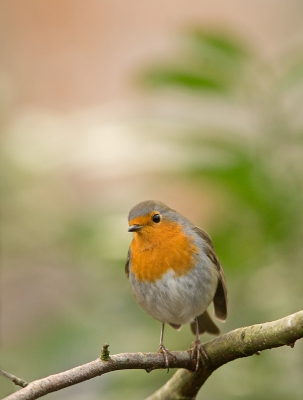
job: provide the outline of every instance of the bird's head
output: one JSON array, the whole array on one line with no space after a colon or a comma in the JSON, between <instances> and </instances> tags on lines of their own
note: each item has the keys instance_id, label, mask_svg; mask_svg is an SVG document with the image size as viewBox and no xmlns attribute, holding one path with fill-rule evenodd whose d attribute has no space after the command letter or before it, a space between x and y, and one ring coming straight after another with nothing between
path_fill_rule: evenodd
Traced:
<instances>
[{"instance_id":1,"label":"bird's head","mask_svg":"<svg viewBox=\"0 0 303 400\"><path fill-rule=\"evenodd\" d=\"M155 233L159 232L171 219L170 213L175 212L163 203L158 201L151 200L147 200L140 203L133 207L130 212L128 217L129 227L128 231L136 233L143 235Z\"/></svg>"}]
</instances>

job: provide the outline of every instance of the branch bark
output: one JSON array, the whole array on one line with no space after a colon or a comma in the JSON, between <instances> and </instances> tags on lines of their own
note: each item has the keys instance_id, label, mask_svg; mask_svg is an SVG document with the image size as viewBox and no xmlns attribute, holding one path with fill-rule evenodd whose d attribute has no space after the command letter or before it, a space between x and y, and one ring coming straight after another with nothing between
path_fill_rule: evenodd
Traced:
<instances>
[{"instance_id":1,"label":"branch bark","mask_svg":"<svg viewBox=\"0 0 303 400\"><path fill-rule=\"evenodd\" d=\"M241 328L234 330L208 342L203 345L209 359L204 361L197 372L193 373L195 366L195 360L191 359L188 351L173 352L175 358L170 357L170 368L182 368L161 388L146 400L169 400L174 399L193 400L208 377L219 367L233 360L253 355L267 349L288 345L292 347L297 340L303 337L303 310L296 313L275 321ZM4 400L34 400L47 394L82 382L112 371L128 369L145 369L148 373L154 369L165 368L163 356L157 353L124 353L96 360L64 372L31 382L24 388L8 396Z\"/></svg>"}]
</instances>

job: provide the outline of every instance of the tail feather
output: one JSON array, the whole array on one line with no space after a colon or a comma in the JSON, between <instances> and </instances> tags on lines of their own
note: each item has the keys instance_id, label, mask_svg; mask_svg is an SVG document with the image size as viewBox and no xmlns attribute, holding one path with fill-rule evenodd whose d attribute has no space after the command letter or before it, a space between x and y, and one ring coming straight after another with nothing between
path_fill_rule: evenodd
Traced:
<instances>
[{"instance_id":1,"label":"tail feather","mask_svg":"<svg viewBox=\"0 0 303 400\"><path fill-rule=\"evenodd\" d=\"M209 314L206 310L204 313L197 317L198 321L199 333L200 335L204 333L205 332L215 335L219 335L220 331L216 324L214 323ZM196 336L196 323L194 320L190 325L192 333Z\"/></svg>"},{"instance_id":2,"label":"tail feather","mask_svg":"<svg viewBox=\"0 0 303 400\"><path fill-rule=\"evenodd\" d=\"M170 326L177 330L180 330L182 326L179 324L177 324L169 323Z\"/></svg>"}]
</instances>

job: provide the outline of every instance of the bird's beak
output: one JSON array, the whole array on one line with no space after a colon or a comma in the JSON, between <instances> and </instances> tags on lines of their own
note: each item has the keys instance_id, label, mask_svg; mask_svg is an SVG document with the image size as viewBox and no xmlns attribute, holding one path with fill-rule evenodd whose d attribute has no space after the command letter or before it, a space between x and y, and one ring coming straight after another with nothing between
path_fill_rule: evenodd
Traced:
<instances>
[{"instance_id":1,"label":"bird's beak","mask_svg":"<svg viewBox=\"0 0 303 400\"><path fill-rule=\"evenodd\" d=\"M140 231L143 227L144 226L137 224L133 224L135 225L130 226L128 230L128 232L135 232Z\"/></svg>"}]
</instances>

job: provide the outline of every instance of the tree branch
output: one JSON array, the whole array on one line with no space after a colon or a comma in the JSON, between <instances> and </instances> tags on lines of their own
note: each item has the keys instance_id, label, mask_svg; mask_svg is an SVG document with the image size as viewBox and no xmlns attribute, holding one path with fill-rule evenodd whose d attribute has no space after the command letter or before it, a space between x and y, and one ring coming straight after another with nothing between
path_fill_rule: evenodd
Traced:
<instances>
[{"instance_id":1,"label":"tree branch","mask_svg":"<svg viewBox=\"0 0 303 400\"><path fill-rule=\"evenodd\" d=\"M293 348L296 341L303 337L303 310L296 313L275 321L262 324L254 325L234 330L204 344L203 347L209 358L209 362L203 366L194 374L185 370L179 370L174 375L165 385L152 395L145 400L170 400L175 399L190 400L194 400L200 388L211 374L218 368L227 363L236 359L245 357L260 353L261 351L282 346L287 345Z\"/></svg>"},{"instance_id":2,"label":"tree branch","mask_svg":"<svg viewBox=\"0 0 303 400\"><path fill-rule=\"evenodd\" d=\"M219 367L238 358L247 357L267 349L288 345L292 347L297 340L303 337L303 310L279 320L237 329L223 335L204 344L203 347L208 355L209 360L204 360L196 373L191 372L195 367L195 360L191 359L188 351L173 352L175 358L170 357L170 368L182 368L161 388L147 399L150 400L167 400L174 399L193 400L206 379ZM128 369L145 369L148 373L154 369L165 368L162 354L154 353L126 353L110 356L106 354L105 361L99 359L64 372L31 382L24 388L8 396L4 400L33 400L52 392L68 387L112 371ZM103 347L103 352L108 350Z\"/></svg>"}]
</instances>

